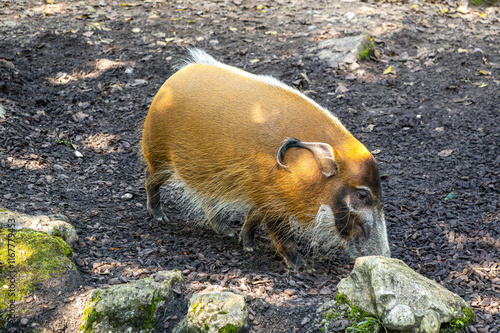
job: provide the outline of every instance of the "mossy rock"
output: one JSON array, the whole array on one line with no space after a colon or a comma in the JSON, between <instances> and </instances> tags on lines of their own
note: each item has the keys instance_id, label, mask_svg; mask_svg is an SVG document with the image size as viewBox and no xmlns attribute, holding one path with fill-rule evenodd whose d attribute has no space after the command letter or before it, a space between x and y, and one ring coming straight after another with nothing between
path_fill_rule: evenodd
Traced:
<instances>
[{"instance_id":1,"label":"mossy rock","mask_svg":"<svg viewBox=\"0 0 500 333\"><path fill-rule=\"evenodd\" d=\"M16 230L0 228L0 286L2 286L0 293L0 314L5 314L5 310L13 303L21 301L35 290L46 291L50 293L57 293L63 286L66 277L78 275L77 269L69 258L73 255L72 250L61 238L27 229ZM17 309L16 314L24 312Z\"/></svg>"},{"instance_id":2,"label":"mossy rock","mask_svg":"<svg viewBox=\"0 0 500 333\"><path fill-rule=\"evenodd\" d=\"M176 270L158 272L150 277L136 281L120 285L116 285L104 290L102 289L95 289L92 293L86 308L81 322L80 331L85 333L114 332L147 333L153 331L156 325L157 318L162 311L175 297L173 288L184 283L184 278L181 272Z\"/></svg>"},{"instance_id":3,"label":"mossy rock","mask_svg":"<svg viewBox=\"0 0 500 333\"><path fill-rule=\"evenodd\" d=\"M48 233L49 235L58 236L71 246L78 241L78 237L74 228L70 223L69 219L64 215L43 215L35 216L9 210L4 208L0 208L0 228L13 228L17 230L24 229L30 229L36 231Z\"/></svg>"}]
</instances>

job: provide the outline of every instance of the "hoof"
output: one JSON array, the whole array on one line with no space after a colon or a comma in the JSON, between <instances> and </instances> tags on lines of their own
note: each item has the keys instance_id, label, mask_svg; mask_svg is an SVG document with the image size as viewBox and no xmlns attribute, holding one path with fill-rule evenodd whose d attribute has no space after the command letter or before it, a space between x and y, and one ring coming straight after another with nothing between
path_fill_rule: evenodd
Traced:
<instances>
[{"instance_id":1,"label":"hoof","mask_svg":"<svg viewBox=\"0 0 500 333\"><path fill-rule=\"evenodd\" d=\"M252 252L258 249L256 242L253 239L252 241L247 243L245 242L243 242L243 249L248 252Z\"/></svg>"},{"instance_id":2,"label":"hoof","mask_svg":"<svg viewBox=\"0 0 500 333\"><path fill-rule=\"evenodd\" d=\"M219 232L224 235L230 237L235 237L237 234L231 227L225 226Z\"/></svg>"},{"instance_id":3,"label":"hoof","mask_svg":"<svg viewBox=\"0 0 500 333\"><path fill-rule=\"evenodd\" d=\"M148 209L148 210L150 214L156 221L160 221L169 222L169 220L160 207L157 209Z\"/></svg>"},{"instance_id":4,"label":"hoof","mask_svg":"<svg viewBox=\"0 0 500 333\"><path fill-rule=\"evenodd\" d=\"M251 252L252 252L258 249L256 241L253 239L249 240L248 238L242 237L240 234L239 241L241 243L242 243L244 251Z\"/></svg>"},{"instance_id":5,"label":"hoof","mask_svg":"<svg viewBox=\"0 0 500 333\"><path fill-rule=\"evenodd\" d=\"M213 228L216 232L225 236L231 237L235 237L237 234L233 229L225 224L220 223L218 224L211 223L211 224Z\"/></svg>"},{"instance_id":6,"label":"hoof","mask_svg":"<svg viewBox=\"0 0 500 333\"><path fill-rule=\"evenodd\" d=\"M287 265L290 269L296 271L303 270L307 270L307 266L306 263L300 254L295 254L284 258Z\"/></svg>"}]
</instances>

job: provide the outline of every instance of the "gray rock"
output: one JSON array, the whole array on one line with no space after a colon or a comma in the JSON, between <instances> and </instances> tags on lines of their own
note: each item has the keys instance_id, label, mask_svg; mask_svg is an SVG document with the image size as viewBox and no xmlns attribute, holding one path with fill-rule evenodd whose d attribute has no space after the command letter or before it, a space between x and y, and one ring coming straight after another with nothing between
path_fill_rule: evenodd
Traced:
<instances>
[{"instance_id":1,"label":"gray rock","mask_svg":"<svg viewBox=\"0 0 500 333\"><path fill-rule=\"evenodd\" d=\"M248 310L243 296L230 292L221 292L219 293L198 293L193 295L189 302L189 307L187 316L174 329L173 333L207 333L230 332L244 332L248 327Z\"/></svg>"},{"instance_id":2,"label":"gray rock","mask_svg":"<svg viewBox=\"0 0 500 333\"><path fill-rule=\"evenodd\" d=\"M316 52L319 58L327 61L331 67L337 67L344 64L350 64L356 61L363 61L368 56L374 53L375 47L370 37L365 34L357 36L326 40L319 43L318 47L311 49L311 52Z\"/></svg>"},{"instance_id":3,"label":"gray rock","mask_svg":"<svg viewBox=\"0 0 500 333\"><path fill-rule=\"evenodd\" d=\"M387 329L398 331L413 332L439 332L441 323L447 323L453 320L462 318L464 308L471 309L466 302L457 295L447 290L435 282L415 272L400 260L376 256L372 257L361 257L356 260L354 268L350 276L340 281L337 292L346 296L350 305L356 307L381 319Z\"/></svg>"},{"instance_id":4,"label":"gray rock","mask_svg":"<svg viewBox=\"0 0 500 333\"><path fill-rule=\"evenodd\" d=\"M127 332L130 333L144 333L151 332L155 326L158 318L163 312L162 311L167 305L175 299L174 288L184 283L184 279L180 271L161 271L147 278L124 284L112 286L106 290L96 289L92 292L91 297L85 310L81 323L80 332L91 333Z\"/></svg>"},{"instance_id":5,"label":"gray rock","mask_svg":"<svg viewBox=\"0 0 500 333\"><path fill-rule=\"evenodd\" d=\"M15 230L26 229L30 229L36 231L46 232L50 235L61 237L67 244L71 246L78 241L78 237L74 228L69 222L69 219L63 215L53 215L45 216L47 215L34 216L13 211L2 208L0 208L0 228L7 228L13 225Z\"/></svg>"}]
</instances>

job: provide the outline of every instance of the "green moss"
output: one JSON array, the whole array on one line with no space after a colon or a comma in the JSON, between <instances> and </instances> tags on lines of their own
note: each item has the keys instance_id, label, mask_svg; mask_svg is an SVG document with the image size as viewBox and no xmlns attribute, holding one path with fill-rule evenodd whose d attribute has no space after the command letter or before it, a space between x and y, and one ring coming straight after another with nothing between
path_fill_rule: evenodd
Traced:
<instances>
[{"instance_id":1,"label":"green moss","mask_svg":"<svg viewBox=\"0 0 500 333\"><path fill-rule=\"evenodd\" d=\"M141 323L140 328L142 329L151 330L154 328L155 324L155 315L157 304L157 302L163 300L163 298L159 296L157 291L153 292L153 296L151 304L146 310L146 317L143 323Z\"/></svg>"},{"instance_id":2,"label":"green moss","mask_svg":"<svg viewBox=\"0 0 500 333\"><path fill-rule=\"evenodd\" d=\"M67 238L67 230L63 228L62 227L62 231L61 228L54 227L52 233L53 236L56 236L62 238L64 240L68 239Z\"/></svg>"},{"instance_id":3,"label":"green moss","mask_svg":"<svg viewBox=\"0 0 500 333\"><path fill-rule=\"evenodd\" d=\"M16 230L12 233L9 241L9 229L0 229L0 262L5 263L0 268L0 286L11 285L9 278L11 276L14 283L13 289L15 290L14 295L8 293L8 289L1 287L0 296L0 309L5 309L7 305L10 301L19 301L35 289L36 285L51 278L59 276L71 267L76 270L72 262L68 257L72 256L72 250L61 238L52 236L45 233L26 229ZM8 243L10 243L10 257Z\"/></svg>"},{"instance_id":4,"label":"green moss","mask_svg":"<svg viewBox=\"0 0 500 333\"><path fill-rule=\"evenodd\" d=\"M475 315L472 309L466 307L462 309L462 317L453 319L450 323L442 324L440 331L442 333L461 332L467 327L475 321ZM452 308L450 311L452 315L457 311Z\"/></svg>"},{"instance_id":5,"label":"green moss","mask_svg":"<svg viewBox=\"0 0 500 333\"><path fill-rule=\"evenodd\" d=\"M100 297L100 292L94 292L89 300L85 309L81 320L81 324L79 332L87 333L91 333L93 330L93 325L101 316L95 309L95 304L99 301Z\"/></svg>"},{"instance_id":6,"label":"green moss","mask_svg":"<svg viewBox=\"0 0 500 333\"><path fill-rule=\"evenodd\" d=\"M197 307L202 303L201 301L197 303L192 306L193 312L193 313L197 313L196 312Z\"/></svg>"},{"instance_id":7,"label":"green moss","mask_svg":"<svg viewBox=\"0 0 500 333\"><path fill-rule=\"evenodd\" d=\"M364 61L364 60L375 52L375 46L371 37L370 38L370 43L366 45L365 45L363 50L358 52L358 57L359 61Z\"/></svg>"},{"instance_id":8,"label":"green moss","mask_svg":"<svg viewBox=\"0 0 500 333\"><path fill-rule=\"evenodd\" d=\"M477 6L483 4L492 6L496 4L500 0L471 0L470 3Z\"/></svg>"},{"instance_id":9,"label":"green moss","mask_svg":"<svg viewBox=\"0 0 500 333\"><path fill-rule=\"evenodd\" d=\"M323 319L321 323L322 326L321 331L328 331L332 322L336 321L340 318L347 317L351 324L350 326L346 328L346 332L367 333L378 332L385 329L380 319L367 312L366 312L359 308L350 304L348 298L344 294L337 293L335 300L338 307L347 309L345 311L341 311L334 307L328 310L323 313Z\"/></svg>"},{"instance_id":10,"label":"green moss","mask_svg":"<svg viewBox=\"0 0 500 333\"><path fill-rule=\"evenodd\" d=\"M235 326L231 324L229 324L218 330L218 333L235 333L239 332L238 328Z\"/></svg>"}]
</instances>

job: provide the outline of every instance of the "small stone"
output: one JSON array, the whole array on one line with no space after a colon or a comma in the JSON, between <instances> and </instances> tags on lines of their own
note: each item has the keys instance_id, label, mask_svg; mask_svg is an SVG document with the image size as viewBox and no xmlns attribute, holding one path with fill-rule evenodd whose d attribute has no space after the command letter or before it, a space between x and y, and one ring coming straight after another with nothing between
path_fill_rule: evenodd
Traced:
<instances>
[{"instance_id":1,"label":"small stone","mask_svg":"<svg viewBox=\"0 0 500 333\"><path fill-rule=\"evenodd\" d=\"M284 292L287 296L292 296L297 294L297 291L294 289L285 289Z\"/></svg>"},{"instance_id":2,"label":"small stone","mask_svg":"<svg viewBox=\"0 0 500 333\"><path fill-rule=\"evenodd\" d=\"M28 319L26 318L22 318L20 322L20 323L22 326L26 326L28 323Z\"/></svg>"},{"instance_id":3,"label":"small stone","mask_svg":"<svg viewBox=\"0 0 500 333\"><path fill-rule=\"evenodd\" d=\"M133 195L129 193L125 193L127 194L122 195L121 199L125 200L129 200L133 198Z\"/></svg>"},{"instance_id":4,"label":"small stone","mask_svg":"<svg viewBox=\"0 0 500 333\"><path fill-rule=\"evenodd\" d=\"M355 16L356 15L352 12L348 12L345 14L344 15L348 21L352 20Z\"/></svg>"}]
</instances>

